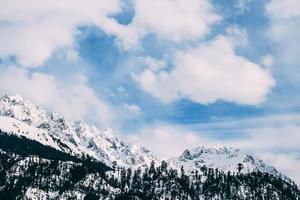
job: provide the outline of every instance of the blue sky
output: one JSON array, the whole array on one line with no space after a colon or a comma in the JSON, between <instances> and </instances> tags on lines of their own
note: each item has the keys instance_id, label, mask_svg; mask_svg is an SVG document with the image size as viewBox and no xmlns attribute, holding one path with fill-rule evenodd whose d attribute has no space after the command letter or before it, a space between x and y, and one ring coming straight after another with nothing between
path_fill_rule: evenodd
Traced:
<instances>
[{"instance_id":1,"label":"blue sky","mask_svg":"<svg viewBox=\"0 0 300 200\"><path fill-rule=\"evenodd\" d=\"M123 137L146 146L164 156L176 155L185 148L200 145L226 145L240 147L255 153L288 174L300 181L300 170L289 166L299 165L300 119L300 70L299 47L300 3L296 0L230 0L226 1L210 0L153 0L97 0L72 2L68 0L57 3L46 1L42 3L27 1L15 4L11 1L5 1L0 12L0 94L19 94L51 111L61 112L70 118L80 118L96 124L101 128L112 127ZM268 136L275 139L268 142Z\"/></svg>"}]
</instances>

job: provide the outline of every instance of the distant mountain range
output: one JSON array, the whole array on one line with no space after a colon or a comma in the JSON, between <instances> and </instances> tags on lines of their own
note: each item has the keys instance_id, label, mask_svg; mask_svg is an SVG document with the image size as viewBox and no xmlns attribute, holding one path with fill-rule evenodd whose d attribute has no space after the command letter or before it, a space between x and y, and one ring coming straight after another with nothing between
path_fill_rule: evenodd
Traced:
<instances>
[{"instance_id":1,"label":"distant mountain range","mask_svg":"<svg viewBox=\"0 0 300 200\"><path fill-rule=\"evenodd\" d=\"M296 185L288 178L279 172L273 167L266 164L252 155L241 150L228 147L207 148L202 146L184 151L181 155L164 161L146 148L139 145L125 142L115 135L112 129L101 131L94 126L81 121L72 121L67 119L60 114L47 112L39 106L25 100L19 96L2 96L0 100L0 153L1 157L0 170L0 199L88 199L181 199L204 199L210 195L211 199L220 199L233 198L233 193L237 199L249 199L272 198L278 199L299 198L299 191ZM209 193L205 193L204 184L214 184L208 180L213 180L220 185ZM234 185L230 178L240 181L239 185ZM222 184L232 184L229 189L223 188ZM251 186L251 179L258 181L255 186ZM147 186L149 190L143 192L142 186ZM175 195L166 189L176 191ZM286 192L284 188L288 188Z\"/></svg>"},{"instance_id":2,"label":"distant mountain range","mask_svg":"<svg viewBox=\"0 0 300 200\"><path fill-rule=\"evenodd\" d=\"M24 101L22 97L18 96L3 96L0 100L0 127L1 129L16 135L21 135L29 139L35 140L41 143L52 147L63 152L79 156L88 155L110 166L116 160L118 165L128 167L136 167L145 165L149 165L152 160L159 161L159 158L145 148L141 146L124 142L114 135L113 131L110 128L104 131L100 131L94 126L81 121L71 121L66 119L61 115L57 113L50 113L44 110L40 106L35 105L28 101Z\"/></svg>"}]
</instances>

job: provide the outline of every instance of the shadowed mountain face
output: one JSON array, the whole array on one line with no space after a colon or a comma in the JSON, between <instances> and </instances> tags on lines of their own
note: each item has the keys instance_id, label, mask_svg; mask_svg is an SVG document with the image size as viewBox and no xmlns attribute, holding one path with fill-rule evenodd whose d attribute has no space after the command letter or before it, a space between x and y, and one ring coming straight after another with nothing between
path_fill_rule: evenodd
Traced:
<instances>
[{"instance_id":1,"label":"shadowed mountain face","mask_svg":"<svg viewBox=\"0 0 300 200\"><path fill-rule=\"evenodd\" d=\"M1 132L0 137L0 199L79 199L180 199L284 199L300 199L300 192L295 184L287 181L278 176L258 171L249 173L225 173L221 171L203 166L199 170L195 170L187 176L183 167L179 171L168 167L167 163L163 161L160 165L155 166L153 161L149 167L134 170L127 168L116 166L112 169L99 162L94 159L87 157L78 158L56 150L48 146L43 145L35 141Z\"/></svg>"},{"instance_id":2,"label":"shadowed mountain face","mask_svg":"<svg viewBox=\"0 0 300 200\"><path fill-rule=\"evenodd\" d=\"M126 167L136 167L149 165L152 160L159 162L159 158L144 147L134 144L126 143L116 136L110 128L103 131L98 130L95 126L86 123L82 121L73 121L69 120L57 113L50 113L46 111L39 106L24 100L19 96L7 97L9 96L3 96L0 100L0 128L9 132L13 132L18 135L22 135L26 137L40 142L46 145L52 146L54 148L73 155L88 155L111 167L113 163L117 161L118 165Z\"/></svg>"},{"instance_id":3,"label":"shadowed mountain face","mask_svg":"<svg viewBox=\"0 0 300 200\"><path fill-rule=\"evenodd\" d=\"M4 96L0 100L0 199L121 199L270 199L300 199L300 194L296 184L272 167L265 164L254 156L237 149L224 147L220 148L210 148L200 147L184 151L180 156L163 161L145 148L135 144L130 144L122 141L109 130L102 132L95 127L82 122L69 121L59 114L49 113L39 107L19 97L10 97Z\"/></svg>"}]
</instances>

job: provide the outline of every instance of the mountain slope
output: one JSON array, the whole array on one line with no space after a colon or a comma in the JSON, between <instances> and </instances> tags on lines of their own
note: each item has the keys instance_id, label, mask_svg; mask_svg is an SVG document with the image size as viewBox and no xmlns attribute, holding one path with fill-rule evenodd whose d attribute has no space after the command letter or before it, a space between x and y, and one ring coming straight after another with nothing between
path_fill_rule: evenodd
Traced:
<instances>
[{"instance_id":1,"label":"mountain slope","mask_svg":"<svg viewBox=\"0 0 300 200\"><path fill-rule=\"evenodd\" d=\"M83 157L79 158L63 152L56 149L50 146L41 144L41 143L34 140L29 139L23 136L12 135L5 132L4 133L1 129L0 134L0 150L6 152L18 155L22 157L37 156L41 158L47 159L55 161L70 161L76 163L81 163L91 168L95 167L95 169L102 173L103 173L112 169L104 164L92 158L88 157Z\"/></svg>"},{"instance_id":2,"label":"mountain slope","mask_svg":"<svg viewBox=\"0 0 300 200\"><path fill-rule=\"evenodd\" d=\"M105 182L104 177L104 172L111 169L103 164L89 158L84 158L80 159L76 157L56 150L51 147L43 145L33 140L27 139L21 136L20 137L2 132L0 134L0 199L10 200L19 199L35 199L40 200L59 199L83 199L89 192L87 184L91 183L91 180L86 180L94 174L94 179L103 181L103 185ZM108 191L114 191L108 184L105 190L97 189L98 196L99 195L107 196Z\"/></svg>"},{"instance_id":3,"label":"mountain slope","mask_svg":"<svg viewBox=\"0 0 300 200\"><path fill-rule=\"evenodd\" d=\"M236 174L226 173L210 168L202 168L191 176L185 175L184 170L179 171L168 168L165 162L156 167L152 165L148 168L134 170L122 168L118 168L113 175L108 174L104 175L99 171L97 166L93 166L82 162L78 162L56 159L55 160L44 158L42 154L39 156L26 156L23 154L12 153L8 147L6 151L0 150L0 199L8 200L12 199L33 200L58 200L68 199L81 200L85 199L100 200L122 200L126 199L131 200L161 200L172 199L176 200L187 199L201 200L206 199L217 200L224 199L250 199L279 200L283 199L288 200L296 200L300 198L300 192L296 185L288 182L281 178L267 173L263 173L259 171L245 174ZM7 137L16 137L18 136L7 135Z\"/></svg>"},{"instance_id":4,"label":"mountain slope","mask_svg":"<svg viewBox=\"0 0 300 200\"><path fill-rule=\"evenodd\" d=\"M9 134L12 134L22 136L27 138L33 140L40 142L40 143L45 145L50 146L58 150L60 150L60 148L53 139L53 138L48 135L46 131L36 128L25 123L10 117L2 116L0 116L0 129L5 132Z\"/></svg>"},{"instance_id":5,"label":"mountain slope","mask_svg":"<svg viewBox=\"0 0 300 200\"><path fill-rule=\"evenodd\" d=\"M57 113L49 113L41 108L40 106L35 105L28 101L24 101L22 97L18 96L4 96L0 98L0 124L0 128L6 131L38 141L43 144L73 155L79 156L88 155L110 166L115 160L119 166L134 167L149 165L152 160L159 161L157 157L145 148L134 144L125 143L115 136L111 129L100 132L95 126L91 126L81 121L71 121L66 119L61 115Z\"/></svg>"},{"instance_id":6,"label":"mountain slope","mask_svg":"<svg viewBox=\"0 0 300 200\"><path fill-rule=\"evenodd\" d=\"M140 166L149 166L152 160L158 163L162 162L159 158L144 147L134 144L130 144L123 141L118 138L110 128L100 132L95 126L89 125L81 121L71 121L66 119L61 115L57 113L49 113L39 106L35 105L19 96L4 96L0 98L0 129L12 134L19 135L52 147L63 152L80 157L87 155L111 167L116 160L118 166L136 168ZM193 170L201 168L204 165L211 168L217 168L225 172L229 171L234 172L238 172L238 164L241 163L241 172L245 173L259 170L260 171L277 175L281 174L274 168L265 164L263 161L256 158L252 155L237 149L223 147L221 148L211 148L199 147L189 150L185 150L182 155L168 160L168 165L179 170L183 165L188 173Z\"/></svg>"},{"instance_id":7,"label":"mountain slope","mask_svg":"<svg viewBox=\"0 0 300 200\"><path fill-rule=\"evenodd\" d=\"M188 150L187 148L180 156L167 160L167 162L170 166L174 168L179 169L183 166L187 173L200 169L204 165L209 168L219 169L225 172L232 172L249 173L255 171L260 171L279 176L280 174L274 167L266 165L263 161L258 159L254 156L239 149L223 147L207 148L202 146Z\"/></svg>"},{"instance_id":8,"label":"mountain slope","mask_svg":"<svg viewBox=\"0 0 300 200\"><path fill-rule=\"evenodd\" d=\"M221 199L300 199L300 193L296 184L281 174L274 168L266 164L252 155L237 149L223 147L219 148L210 148L200 147L184 151L182 155L162 162L156 156L146 149L138 145L125 143L115 136L112 130L100 131L95 127L80 121L71 121L56 113L50 113L18 96L11 97L5 96L0 99L0 199L56 199L142 199L162 200L167 199L210 199L214 200Z\"/></svg>"}]
</instances>

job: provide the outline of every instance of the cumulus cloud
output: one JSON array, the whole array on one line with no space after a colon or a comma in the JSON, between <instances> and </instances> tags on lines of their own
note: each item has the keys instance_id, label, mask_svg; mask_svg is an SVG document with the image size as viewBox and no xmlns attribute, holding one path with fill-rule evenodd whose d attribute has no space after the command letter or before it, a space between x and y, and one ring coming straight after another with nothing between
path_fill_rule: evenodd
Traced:
<instances>
[{"instance_id":1,"label":"cumulus cloud","mask_svg":"<svg viewBox=\"0 0 300 200\"><path fill-rule=\"evenodd\" d=\"M78 119L87 117L96 121L100 125L108 126L111 122L112 116L111 109L109 105L97 97L93 89L88 86L84 78L80 77L76 78L71 82L66 84L57 79L53 76L35 72L36 73L31 73L26 69L18 68L14 66L6 67L0 66L0 92L2 95L6 94L13 95L18 94L31 101L45 107L47 109L54 112L60 112L69 118L74 119Z\"/></svg>"},{"instance_id":2,"label":"cumulus cloud","mask_svg":"<svg viewBox=\"0 0 300 200\"><path fill-rule=\"evenodd\" d=\"M210 26L221 19L208 0L192 0L188 3L184 0L155 0L151 1L143 0L137 0L133 2L135 14L132 22L127 25L119 24L112 16L122 11L122 2L119 0L92 0L88 1L80 0L78 1L64 0L58 2L46 0L42 2L34 0L16 1L18 0L5 0L1 2L1 8L0 17L1 21L0 30L0 57L4 57L15 56L19 64L28 67L32 67L42 65L44 61L50 57L52 52L58 47L65 46L72 46L77 33L78 35L77 27L85 25L93 25L97 26L107 33L115 35L125 48L132 47L132 44L137 45L144 36L150 34L154 34L159 38L170 40L178 42L184 40L193 40L201 38L210 31Z\"/></svg>"},{"instance_id":3,"label":"cumulus cloud","mask_svg":"<svg viewBox=\"0 0 300 200\"><path fill-rule=\"evenodd\" d=\"M163 69L167 64L164 60L158 60L153 58L149 56L148 55L145 59L144 57L145 65L151 69L151 71L157 72Z\"/></svg>"},{"instance_id":4,"label":"cumulus cloud","mask_svg":"<svg viewBox=\"0 0 300 200\"><path fill-rule=\"evenodd\" d=\"M97 25L104 28L116 22L107 16L121 11L120 1L116 0L92 0L88 1L80 0L75 1L69 0L54 1L48 0L44 1L28 0L21 1L15 0L5 0L1 2L1 8L0 17L1 21L0 30L0 56L3 57L15 56L20 64L26 66L37 66L42 64L46 59L50 57L54 49L60 46L71 46L73 42L76 32L76 27L82 25Z\"/></svg>"},{"instance_id":5,"label":"cumulus cloud","mask_svg":"<svg viewBox=\"0 0 300 200\"><path fill-rule=\"evenodd\" d=\"M146 0L137 0L134 5L135 9L135 16L131 25L133 28L137 29L140 34L149 33L153 33L160 37L165 39L177 41L186 40L194 40L202 37L209 32L210 26L220 20L222 18L218 15L217 15L211 3L207 0L190 0L188 3L184 0L154 0L150 1Z\"/></svg>"},{"instance_id":6,"label":"cumulus cloud","mask_svg":"<svg viewBox=\"0 0 300 200\"><path fill-rule=\"evenodd\" d=\"M235 48L237 40L233 39L232 35L244 35L240 32L231 30L231 34L227 36L219 36L213 40L184 52L179 50L175 54L173 63L174 67L171 71L164 70L159 72L155 72L149 68L145 69L141 74L133 76L145 91L151 94L155 97L165 102L170 102L182 98L187 98L199 103L206 104L212 103L218 100L223 100L240 104L247 104L254 105L259 104L265 101L266 96L269 91L276 83L269 72L258 65L250 61L245 58L235 54Z\"/></svg>"},{"instance_id":7,"label":"cumulus cloud","mask_svg":"<svg viewBox=\"0 0 300 200\"><path fill-rule=\"evenodd\" d=\"M133 3L135 13L131 22L127 25L123 25L116 23L111 23L104 29L117 36L118 40L125 49L136 48L140 47L139 43L141 39L150 34L155 35L160 40L167 40L175 42L194 41L202 38L210 32L211 26L222 20L222 18L215 10L212 4L209 0L189 0L188 4L185 0L135 0Z\"/></svg>"}]
</instances>

